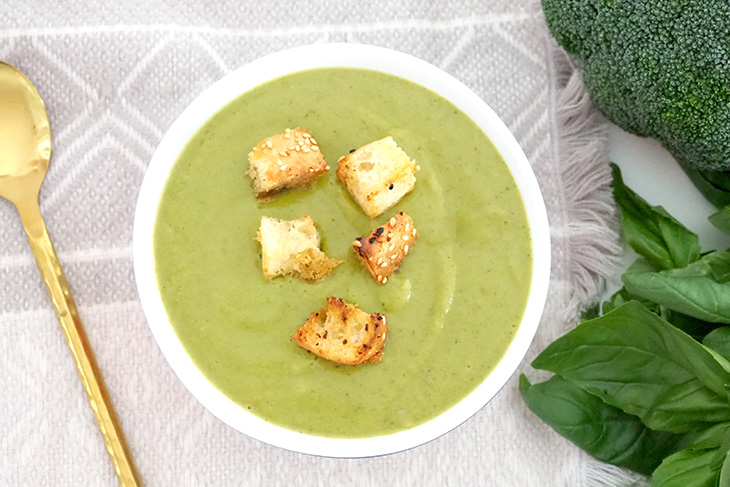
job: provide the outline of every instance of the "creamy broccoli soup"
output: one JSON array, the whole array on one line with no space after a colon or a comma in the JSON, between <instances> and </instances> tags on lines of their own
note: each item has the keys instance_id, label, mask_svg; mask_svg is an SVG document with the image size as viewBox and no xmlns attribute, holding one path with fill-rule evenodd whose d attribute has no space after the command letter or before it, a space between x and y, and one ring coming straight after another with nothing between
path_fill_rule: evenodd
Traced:
<instances>
[{"instance_id":1,"label":"creamy broccoli soup","mask_svg":"<svg viewBox=\"0 0 730 487\"><path fill-rule=\"evenodd\" d=\"M154 236L156 273L166 312L184 348L200 370L225 395L260 418L292 430L328 437L365 437L396 432L428 421L459 402L483 381L505 353L523 316L532 270L531 244L524 206L512 176L494 146L472 120L445 99L404 79L366 70L331 68L301 72L274 80L243 94L208 121L186 146L167 181L158 210ZM390 330L381 363L355 366L333 364L302 349L289 336L330 296L340 297L370 313L386 313ZM369 220L336 178L337 159L351 150L390 135L420 166L414 191L377 219ZM267 202L256 201L247 172L249 151L258 141L289 128L310 128L332 170L310 188L290 190ZM309 214L316 222L326 254L345 261L320 283L310 284L291 276L266 281L261 270L260 246L255 239L261 215L294 220ZM415 247L386 285L378 286L352 251L353 238L364 236L401 209L411 216L420 236Z\"/></svg>"}]
</instances>

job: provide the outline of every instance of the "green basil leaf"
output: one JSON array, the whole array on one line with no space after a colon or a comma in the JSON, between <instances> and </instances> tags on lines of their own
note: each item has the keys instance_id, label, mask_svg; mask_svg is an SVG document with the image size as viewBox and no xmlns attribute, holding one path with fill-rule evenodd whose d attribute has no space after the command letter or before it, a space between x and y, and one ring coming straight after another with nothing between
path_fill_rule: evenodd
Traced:
<instances>
[{"instance_id":1,"label":"green basil leaf","mask_svg":"<svg viewBox=\"0 0 730 487\"><path fill-rule=\"evenodd\" d=\"M699 342L703 340L707 334L720 327L724 327L722 323L709 322L671 310L662 307L661 316L674 326L683 331Z\"/></svg>"},{"instance_id":2,"label":"green basil leaf","mask_svg":"<svg viewBox=\"0 0 730 487\"><path fill-rule=\"evenodd\" d=\"M634 300L599 318L583 323L548 346L532 363L535 368L549 370L629 414L638 416L650 429L680 433L702 429L713 423L730 421L730 409L726 384L730 384L730 375L702 345Z\"/></svg>"},{"instance_id":3,"label":"green basil leaf","mask_svg":"<svg viewBox=\"0 0 730 487\"><path fill-rule=\"evenodd\" d=\"M716 486L721 487L726 487L730 486L730 450L724 454L724 459Z\"/></svg>"},{"instance_id":4,"label":"green basil leaf","mask_svg":"<svg viewBox=\"0 0 730 487\"><path fill-rule=\"evenodd\" d=\"M625 467L644 474L649 475L655 470L665 457L683 448L688 440L688 436L670 433L653 431L645 426L638 417L630 415L615 407L608 405L599 398L568 382L556 375L544 382L532 385L523 374L520 378L519 388L525 402L531 411L558 433L597 459L618 466Z\"/></svg>"},{"instance_id":5,"label":"green basil leaf","mask_svg":"<svg viewBox=\"0 0 730 487\"><path fill-rule=\"evenodd\" d=\"M662 269L667 269L683 267L697 260L700 256L700 249L698 236L689 230L671 216L661 207L650 205L624 184L618 166L612 163L614 197L621 212L621 218L624 236L628 244L639 254Z\"/></svg>"},{"instance_id":6,"label":"green basil leaf","mask_svg":"<svg viewBox=\"0 0 730 487\"><path fill-rule=\"evenodd\" d=\"M605 314L613 310L630 301L638 301L645 307L656 314L660 314L661 310L659 305L650 301L631 294L624 287L615 293L607 300L602 304L602 313Z\"/></svg>"},{"instance_id":7,"label":"green basil leaf","mask_svg":"<svg viewBox=\"0 0 730 487\"><path fill-rule=\"evenodd\" d=\"M712 204L719 208L730 204L730 171L707 171L695 169L693 166L680 158L677 161L695 186Z\"/></svg>"},{"instance_id":8,"label":"green basil leaf","mask_svg":"<svg viewBox=\"0 0 730 487\"><path fill-rule=\"evenodd\" d=\"M630 269L621 277L627 291L633 294L657 303L666 308L709 322L730 324L730 262L730 251L715 251L705 255L699 260L681 269L673 269L656 272L646 272Z\"/></svg>"},{"instance_id":9,"label":"green basil leaf","mask_svg":"<svg viewBox=\"0 0 730 487\"><path fill-rule=\"evenodd\" d=\"M715 329L706 335L702 342L705 346L712 349L730 361L730 326Z\"/></svg>"},{"instance_id":10,"label":"green basil leaf","mask_svg":"<svg viewBox=\"0 0 730 487\"><path fill-rule=\"evenodd\" d=\"M725 233L730 234L730 206L726 206L721 209L715 213L711 215L708 219L715 227L719 229Z\"/></svg>"},{"instance_id":11,"label":"green basil leaf","mask_svg":"<svg viewBox=\"0 0 730 487\"><path fill-rule=\"evenodd\" d=\"M667 458L653 474L654 485L668 486L684 486L691 487L695 485L706 486L723 485L721 470L725 470L730 444L730 423L719 423L699 433L688 447L674 455Z\"/></svg>"},{"instance_id":12,"label":"green basil leaf","mask_svg":"<svg viewBox=\"0 0 730 487\"><path fill-rule=\"evenodd\" d=\"M652 487L715 487L720 475L720 471L709 468L716 450L695 450L685 449L667 457L652 475Z\"/></svg>"}]
</instances>

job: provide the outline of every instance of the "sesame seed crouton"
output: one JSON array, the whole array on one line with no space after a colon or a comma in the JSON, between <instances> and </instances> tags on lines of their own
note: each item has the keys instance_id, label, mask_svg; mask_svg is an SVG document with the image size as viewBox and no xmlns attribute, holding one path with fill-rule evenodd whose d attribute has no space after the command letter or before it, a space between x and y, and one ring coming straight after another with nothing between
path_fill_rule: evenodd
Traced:
<instances>
[{"instance_id":1,"label":"sesame seed crouton","mask_svg":"<svg viewBox=\"0 0 730 487\"><path fill-rule=\"evenodd\" d=\"M418 237L418 233L410 216L401 211L394 216L384 225L373 230L369 236L357 238L353 243L354 250L369 272L379 285L385 284L390 276L399 268L404 258L412 249Z\"/></svg>"},{"instance_id":2,"label":"sesame seed crouton","mask_svg":"<svg viewBox=\"0 0 730 487\"><path fill-rule=\"evenodd\" d=\"M297 128L293 130L287 129L283 132L272 136L259 142L248 155L249 163L248 175L252 178L254 191L259 198L266 198L282 190L295 187L305 187L311 185L323 174L329 171L329 167L321 153L318 145L308 129Z\"/></svg>"},{"instance_id":3,"label":"sesame seed crouton","mask_svg":"<svg viewBox=\"0 0 730 487\"><path fill-rule=\"evenodd\" d=\"M277 276L296 275L307 281L319 281L332 271L341 261L327 257L320 249L320 238L314 222L310 216L306 216L300 219L288 221L265 216L261 218L257 239L261 243L262 253L262 269L266 279L271 279Z\"/></svg>"},{"instance_id":4,"label":"sesame seed crouton","mask_svg":"<svg viewBox=\"0 0 730 487\"><path fill-rule=\"evenodd\" d=\"M416 179L414 174L419 169L416 164L396 143L391 136L366 145L342 157L338 161L337 176L355 200L370 218L375 218L394 205L413 189Z\"/></svg>"},{"instance_id":5,"label":"sesame seed crouton","mask_svg":"<svg viewBox=\"0 0 730 487\"><path fill-rule=\"evenodd\" d=\"M366 363L376 363L382 360L383 348L388 335L386 315L375 313L369 314L359 309L356 305L350 304L339 298L329 297L325 308L313 313L305 323L297 329L292 339L303 348L325 359L342 364L355 365Z\"/></svg>"}]
</instances>

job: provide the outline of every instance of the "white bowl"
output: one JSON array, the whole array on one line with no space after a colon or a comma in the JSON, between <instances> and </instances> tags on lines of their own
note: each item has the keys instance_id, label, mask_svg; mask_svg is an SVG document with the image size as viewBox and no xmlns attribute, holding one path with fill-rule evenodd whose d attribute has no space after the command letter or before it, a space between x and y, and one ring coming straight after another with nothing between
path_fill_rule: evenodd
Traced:
<instances>
[{"instance_id":1,"label":"white bowl","mask_svg":"<svg viewBox=\"0 0 730 487\"><path fill-rule=\"evenodd\" d=\"M507 382L525 355L537 329L547 294L550 270L550 247L548 223L545 206L535 176L521 148L506 126L486 103L459 81L432 65L406 54L378 47L349 44L321 44L290 49L266 56L241 67L212 85L190 104L171 126L154 154L141 187L135 214L133 237L134 269L142 307L157 343L176 374L197 400L222 421L248 436L278 447L309 454L336 457L362 457L389 454L421 445L450 431L479 411ZM482 383L462 401L432 420L408 430L387 435L360 439L325 438L298 433L271 424L250 413L215 388L196 367L184 350L167 317L156 282L153 257L153 231L159 199L169 173L188 141L213 115L238 96L269 80L298 71L321 67L345 67L370 69L404 78L431 90L450 101L470 117L492 141L512 173L525 205L532 240L533 272L529 296L523 318L514 338L500 362Z\"/></svg>"}]
</instances>

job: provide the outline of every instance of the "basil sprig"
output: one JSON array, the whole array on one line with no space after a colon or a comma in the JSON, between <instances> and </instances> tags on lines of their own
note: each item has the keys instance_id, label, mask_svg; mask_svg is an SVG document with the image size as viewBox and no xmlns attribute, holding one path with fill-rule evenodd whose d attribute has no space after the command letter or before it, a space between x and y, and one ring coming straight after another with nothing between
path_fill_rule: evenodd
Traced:
<instances>
[{"instance_id":1,"label":"basil sprig","mask_svg":"<svg viewBox=\"0 0 730 487\"><path fill-rule=\"evenodd\" d=\"M659 207L651 206L623 183L619 169L614 165L614 195L621 214L625 240L640 256L622 277L624 287L599 306L586 313L580 325L548 346L533 362L533 366L556 374L545 382L533 384L523 375L520 379L520 392L528 407L559 433L599 460L652 476L652 485L660 487L730 487L730 325L730 294L730 250L701 253L697 236ZM730 230L730 210L730 206L711 217L716 226Z\"/></svg>"}]
</instances>

